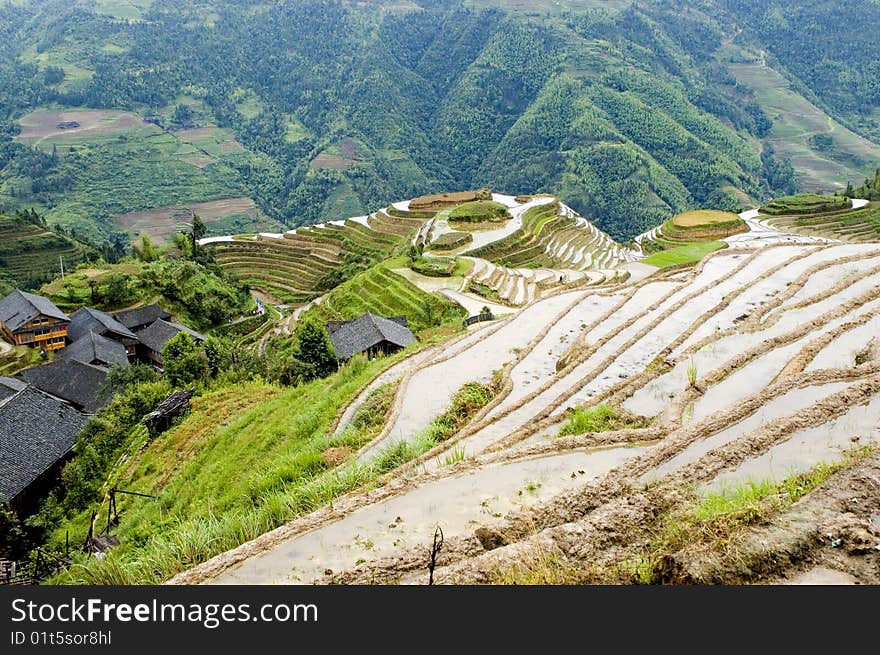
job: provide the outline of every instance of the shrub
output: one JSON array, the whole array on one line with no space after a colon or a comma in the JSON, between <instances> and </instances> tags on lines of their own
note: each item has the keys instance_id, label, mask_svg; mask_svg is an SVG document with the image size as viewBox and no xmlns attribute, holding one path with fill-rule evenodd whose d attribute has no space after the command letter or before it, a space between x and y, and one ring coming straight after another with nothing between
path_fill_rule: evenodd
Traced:
<instances>
[{"instance_id":1,"label":"shrub","mask_svg":"<svg viewBox=\"0 0 880 655\"><path fill-rule=\"evenodd\" d=\"M199 345L185 332L181 332L166 343L163 349L163 367L167 378L173 386L179 387L202 381L208 376L208 361L203 347Z\"/></svg>"}]
</instances>

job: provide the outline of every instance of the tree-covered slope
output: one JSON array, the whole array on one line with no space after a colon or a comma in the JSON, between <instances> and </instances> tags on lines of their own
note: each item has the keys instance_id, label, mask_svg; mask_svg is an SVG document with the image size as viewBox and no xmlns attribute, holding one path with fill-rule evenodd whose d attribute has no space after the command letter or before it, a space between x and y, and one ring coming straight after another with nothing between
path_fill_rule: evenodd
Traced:
<instances>
[{"instance_id":1,"label":"tree-covered slope","mask_svg":"<svg viewBox=\"0 0 880 655\"><path fill-rule=\"evenodd\" d=\"M75 4L50 0L2 7L0 69L0 206L40 203L62 225L95 214L94 238L117 228L110 215L221 198L251 197L267 217L293 226L363 214L369 208L434 190L491 186L500 191L528 190L553 192L617 239L630 237L676 213L699 205L727 209L797 190L793 170L768 146L775 109L730 74L730 49L772 52L784 73L801 77L792 84L815 100L868 137L878 102L867 91L857 108L841 99L846 85L814 84L791 52L791 41L822 40L827 2L809 2L810 11L792 11L782 2L789 31L752 26L761 17L743 3L716 0L680 11L680 3L537 3L531 11L511 6L517 3L441 1L356 3L321 0L279 3L208 1L184 4L160 0L126 17L88 0ZM59 161L40 159L29 146L49 147L22 137L21 118L36 108L86 108L133 111L165 134L130 133L89 147L72 162L65 152ZM75 180L103 179L96 165L111 162L126 171L125 158L156 151L156 141L168 162L141 161L132 191L106 203L86 199ZM870 62L849 47L822 42L823 60L853 67L859 89L870 81ZM845 184L844 173L873 171L880 149L868 142L848 165L819 172L829 188ZM212 151L180 128L229 129L230 138ZM165 177L177 182L166 194L151 189ZM845 142L827 157L853 158ZM864 10L868 26L874 19L874 5ZM799 36L798 25L817 27ZM22 172L23 158L37 163Z\"/></svg>"}]
</instances>

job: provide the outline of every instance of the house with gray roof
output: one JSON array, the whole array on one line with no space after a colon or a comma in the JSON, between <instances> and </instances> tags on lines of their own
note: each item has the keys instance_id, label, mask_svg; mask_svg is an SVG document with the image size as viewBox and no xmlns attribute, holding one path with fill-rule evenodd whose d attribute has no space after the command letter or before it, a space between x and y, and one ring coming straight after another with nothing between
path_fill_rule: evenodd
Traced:
<instances>
[{"instance_id":1,"label":"house with gray roof","mask_svg":"<svg viewBox=\"0 0 880 655\"><path fill-rule=\"evenodd\" d=\"M120 343L125 346L129 359L134 359L137 353L138 337L124 325L106 312L87 307L82 307L71 315L68 331L68 337L71 342L76 342L91 332Z\"/></svg>"},{"instance_id":2,"label":"house with gray roof","mask_svg":"<svg viewBox=\"0 0 880 655\"><path fill-rule=\"evenodd\" d=\"M0 336L13 345L39 347L49 350L57 350L65 347L70 319L47 298L19 290L15 290L0 301Z\"/></svg>"},{"instance_id":3,"label":"house with gray roof","mask_svg":"<svg viewBox=\"0 0 880 655\"><path fill-rule=\"evenodd\" d=\"M115 313L114 318L130 330L136 333L151 325L158 320L172 321L172 315L156 304L151 304Z\"/></svg>"},{"instance_id":4,"label":"house with gray roof","mask_svg":"<svg viewBox=\"0 0 880 655\"><path fill-rule=\"evenodd\" d=\"M28 385L20 380L8 377L0 377L0 403L21 391Z\"/></svg>"},{"instance_id":5,"label":"house with gray roof","mask_svg":"<svg viewBox=\"0 0 880 655\"><path fill-rule=\"evenodd\" d=\"M181 324L164 320L159 318L148 327L137 333L141 346L140 356L144 361L148 361L159 367L162 367L162 352L165 346L173 337L182 332L187 333L195 342L201 342L205 340L205 336Z\"/></svg>"},{"instance_id":6,"label":"house with gray roof","mask_svg":"<svg viewBox=\"0 0 880 655\"><path fill-rule=\"evenodd\" d=\"M363 352L369 355L389 354L415 343L416 339L409 327L405 316L386 318L371 313L367 313L351 321L335 321L327 323L326 327L332 343L340 360L347 360L356 354Z\"/></svg>"},{"instance_id":7,"label":"house with gray roof","mask_svg":"<svg viewBox=\"0 0 880 655\"><path fill-rule=\"evenodd\" d=\"M9 503L13 511L26 514L44 494L46 488L56 480L75 443L76 436L86 424L87 418L69 405L32 387L26 387L4 401L0 401L0 503Z\"/></svg>"},{"instance_id":8,"label":"house with gray roof","mask_svg":"<svg viewBox=\"0 0 880 655\"><path fill-rule=\"evenodd\" d=\"M90 332L69 346L64 351L63 357L96 366L108 368L113 365L129 366L129 355L125 347L122 343L107 338L94 332Z\"/></svg>"},{"instance_id":9,"label":"house with gray roof","mask_svg":"<svg viewBox=\"0 0 880 655\"><path fill-rule=\"evenodd\" d=\"M45 365L21 371L20 375L26 382L43 392L69 403L76 409L86 414L93 414L108 404L112 398L112 393L107 384L108 370L72 359L64 358Z\"/></svg>"}]
</instances>

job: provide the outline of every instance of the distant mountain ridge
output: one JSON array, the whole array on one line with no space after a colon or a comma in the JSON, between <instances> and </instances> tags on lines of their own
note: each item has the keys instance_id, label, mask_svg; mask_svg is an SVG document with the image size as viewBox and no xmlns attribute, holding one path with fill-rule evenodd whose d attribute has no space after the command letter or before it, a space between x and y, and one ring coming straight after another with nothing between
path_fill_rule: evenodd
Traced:
<instances>
[{"instance_id":1,"label":"distant mountain ridge","mask_svg":"<svg viewBox=\"0 0 880 655\"><path fill-rule=\"evenodd\" d=\"M694 206L734 210L799 188L833 190L872 172L880 158L879 127L869 29L880 24L877 3L858 1L859 28L838 20L832 3L710 1L682 12L677 2L625 3L568 2L524 11L507 2L291 2L268 5L253 2L145 3L123 10L112 3L70 5L55 1L0 8L4 25L0 80L0 207L39 203L52 222L89 228L94 239L128 227L113 220L119 214L224 198L252 197L264 214L291 227L359 215L376 206L440 188L453 190L487 186L509 192L524 188L553 193L617 240L626 240ZM133 111L168 132L157 137L154 126L129 130L115 139L84 136L79 158L37 162L15 138L22 117L30 110L53 106ZM788 78L790 89L752 88L736 66L761 64ZM776 102L810 104L810 123L794 124L800 111L778 112ZM133 173L129 188L113 175L129 162ZM74 181L82 177L97 189L91 199ZM823 34L842 36L842 29L863 47L860 51L844 38L819 38ZM816 48L795 47L806 37Z\"/></svg>"}]
</instances>

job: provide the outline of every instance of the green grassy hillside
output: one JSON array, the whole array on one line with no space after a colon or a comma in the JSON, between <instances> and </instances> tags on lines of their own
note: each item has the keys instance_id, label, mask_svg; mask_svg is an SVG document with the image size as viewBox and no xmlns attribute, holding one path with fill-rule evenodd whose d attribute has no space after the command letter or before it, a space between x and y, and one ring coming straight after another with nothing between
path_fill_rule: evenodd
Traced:
<instances>
[{"instance_id":1,"label":"green grassy hillside","mask_svg":"<svg viewBox=\"0 0 880 655\"><path fill-rule=\"evenodd\" d=\"M158 496L154 499L129 497L119 502L123 519L115 530L123 545L114 550L111 567L94 560L72 566L62 580L107 583L157 582L224 550L255 537L366 482L374 472L366 469L336 476L333 470L336 463L321 457L330 448L352 449L369 441L384 418L389 405L387 392L373 399L350 428L337 437L328 435L328 427L339 409L387 362L357 360L329 379L287 389L252 382L214 391L194 401L191 415L178 427L148 443L146 430L141 424L122 437L122 461L110 473L109 481L117 487ZM64 541L64 531L71 529L71 542L84 541L92 511L100 501L100 495L69 520L48 542L55 545Z\"/></svg>"}]
</instances>

